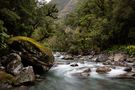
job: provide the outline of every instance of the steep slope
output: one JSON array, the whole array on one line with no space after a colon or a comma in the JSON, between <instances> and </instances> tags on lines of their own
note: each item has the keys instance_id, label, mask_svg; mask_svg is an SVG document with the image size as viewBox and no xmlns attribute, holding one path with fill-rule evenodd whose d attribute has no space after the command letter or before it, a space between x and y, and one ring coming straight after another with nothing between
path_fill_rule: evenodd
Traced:
<instances>
[{"instance_id":1,"label":"steep slope","mask_svg":"<svg viewBox=\"0 0 135 90\"><path fill-rule=\"evenodd\" d=\"M59 17L61 18L65 16L74 10L75 6L79 0L52 0L51 3L55 3L57 6L59 10Z\"/></svg>"}]
</instances>

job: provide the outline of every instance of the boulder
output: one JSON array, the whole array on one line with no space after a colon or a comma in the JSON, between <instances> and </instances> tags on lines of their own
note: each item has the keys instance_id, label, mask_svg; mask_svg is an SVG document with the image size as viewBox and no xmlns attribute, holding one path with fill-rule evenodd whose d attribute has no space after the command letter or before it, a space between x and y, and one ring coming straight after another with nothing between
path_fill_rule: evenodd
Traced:
<instances>
[{"instance_id":1,"label":"boulder","mask_svg":"<svg viewBox=\"0 0 135 90\"><path fill-rule=\"evenodd\" d=\"M122 74L116 77L116 78L121 79L135 79L135 72L127 72L129 73Z\"/></svg>"},{"instance_id":2,"label":"boulder","mask_svg":"<svg viewBox=\"0 0 135 90\"><path fill-rule=\"evenodd\" d=\"M108 56L104 54L99 54L101 55L96 55L90 59L94 62L104 62L108 60Z\"/></svg>"},{"instance_id":3,"label":"boulder","mask_svg":"<svg viewBox=\"0 0 135 90\"><path fill-rule=\"evenodd\" d=\"M127 60L126 61L130 63L133 63L135 60L135 58L127 58Z\"/></svg>"},{"instance_id":4,"label":"boulder","mask_svg":"<svg viewBox=\"0 0 135 90\"><path fill-rule=\"evenodd\" d=\"M128 66L127 62L123 61L114 61L112 64L116 66L120 66L127 67Z\"/></svg>"},{"instance_id":5,"label":"boulder","mask_svg":"<svg viewBox=\"0 0 135 90\"><path fill-rule=\"evenodd\" d=\"M102 54L98 55L98 58L96 60L96 62L104 62L108 60L108 56L104 54Z\"/></svg>"},{"instance_id":6,"label":"boulder","mask_svg":"<svg viewBox=\"0 0 135 90\"><path fill-rule=\"evenodd\" d=\"M69 66L75 67L80 66L76 63L72 64Z\"/></svg>"},{"instance_id":7,"label":"boulder","mask_svg":"<svg viewBox=\"0 0 135 90\"><path fill-rule=\"evenodd\" d=\"M74 76L78 78L86 78L90 75L91 69L87 67L82 67L84 68L79 68L77 69L82 71L76 73L72 73L72 76Z\"/></svg>"},{"instance_id":8,"label":"boulder","mask_svg":"<svg viewBox=\"0 0 135 90\"><path fill-rule=\"evenodd\" d=\"M73 60L74 59L71 55L67 55L62 58L65 60Z\"/></svg>"},{"instance_id":9,"label":"boulder","mask_svg":"<svg viewBox=\"0 0 135 90\"><path fill-rule=\"evenodd\" d=\"M11 61L7 64L6 69L6 71L14 75L19 75L23 68L23 66L21 62L21 58L18 54L14 53L11 53L8 57L9 60L7 61Z\"/></svg>"},{"instance_id":10,"label":"boulder","mask_svg":"<svg viewBox=\"0 0 135 90\"><path fill-rule=\"evenodd\" d=\"M127 67L123 70L127 72L131 72L132 71L132 67Z\"/></svg>"},{"instance_id":11,"label":"boulder","mask_svg":"<svg viewBox=\"0 0 135 90\"><path fill-rule=\"evenodd\" d=\"M104 65L112 65L112 61L110 60L105 61L107 62L103 62Z\"/></svg>"},{"instance_id":12,"label":"boulder","mask_svg":"<svg viewBox=\"0 0 135 90\"><path fill-rule=\"evenodd\" d=\"M118 53L114 55L114 61L126 61L127 57L127 55L120 53Z\"/></svg>"},{"instance_id":13,"label":"boulder","mask_svg":"<svg viewBox=\"0 0 135 90\"><path fill-rule=\"evenodd\" d=\"M101 73L106 73L111 71L111 68L107 66L103 66L98 68L97 67L96 72Z\"/></svg>"},{"instance_id":14,"label":"boulder","mask_svg":"<svg viewBox=\"0 0 135 90\"><path fill-rule=\"evenodd\" d=\"M23 68L22 73L21 71L20 76L19 74L16 78L17 83L15 84L19 85L20 84L31 83L35 81L35 75L33 69L33 67L32 66L28 66L28 67Z\"/></svg>"},{"instance_id":15,"label":"boulder","mask_svg":"<svg viewBox=\"0 0 135 90\"><path fill-rule=\"evenodd\" d=\"M47 71L53 66L54 62L54 57L51 50L40 43L36 41L31 38L21 36L18 36L10 38L8 42L9 42L10 49L12 49L9 51L13 51L19 54L21 58L21 63L22 61L23 66L27 67L28 66L33 66L34 70L36 73L40 73L45 71L45 72Z\"/></svg>"}]
</instances>

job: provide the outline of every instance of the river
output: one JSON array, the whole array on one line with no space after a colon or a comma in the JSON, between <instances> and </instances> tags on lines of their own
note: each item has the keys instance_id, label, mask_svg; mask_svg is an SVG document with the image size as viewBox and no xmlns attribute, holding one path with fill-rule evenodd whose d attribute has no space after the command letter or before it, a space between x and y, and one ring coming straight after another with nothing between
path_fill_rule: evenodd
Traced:
<instances>
[{"instance_id":1,"label":"river","mask_svg":"<svg viewBox=\"0 0 135 90\"><path fill-rule=\"evenodd\" d=\"M99 74L95 72L96 67L101 66L102 66L102 63L97 63L85 61L83 63L70 61L67 62L67 61L57 58L56 57L57 62L60 62L61 64L54 66L48 73L44 75L45 79L34 86L26 87L22 87L10 89L8 90L135 90L135 80L133 80L117 79L111 78L117 75L125 73L123 70L123 67L118 67L114 69L110 70L112 71L106 74ZM84 67L89 67L93 70L90 72L90 76L84 77L72 76L73 73L81 72L82 71L77 68L81 68ZM80 66L76 67L71 67L70 64L72 63L76 63Z\"/></svg>"}]
</instances>

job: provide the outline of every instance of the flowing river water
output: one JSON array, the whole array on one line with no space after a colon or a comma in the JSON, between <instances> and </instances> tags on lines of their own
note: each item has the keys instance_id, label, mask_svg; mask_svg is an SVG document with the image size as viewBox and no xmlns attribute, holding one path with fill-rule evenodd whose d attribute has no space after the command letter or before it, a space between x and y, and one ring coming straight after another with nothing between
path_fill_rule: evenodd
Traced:
<instances>
[{"instance_id":1,"label":"flowing river water","mask_svg":"<svg viewBox=\"0 0 135 90\"><path fill-rule=\"evenodd\" d=\"M56 58L56 62L59 62L59 64L55 66L45 75L45 79L34 86L26 87L22 87L11 89L8 90L135 90L135 80L116 79L112 78L113 77L117 76L117 75L125 73L124 70L123 72L124 67L115 67L117 68L110 70L112 71L106 74L100 74L96 73L95 69L100 66L103 66L102 63L97 63L85 61L80 63L81 62L66 61L59 58ZM82 69L79 69L79 68L87 67L91 68L91 71L89 76L83 77L73 76L73 73L76 73L81 72ZM70 67L71 63L76 63L80 66L74 67ZM69 63L70 62L70 65Z\"/></svg>"}]
</instances>

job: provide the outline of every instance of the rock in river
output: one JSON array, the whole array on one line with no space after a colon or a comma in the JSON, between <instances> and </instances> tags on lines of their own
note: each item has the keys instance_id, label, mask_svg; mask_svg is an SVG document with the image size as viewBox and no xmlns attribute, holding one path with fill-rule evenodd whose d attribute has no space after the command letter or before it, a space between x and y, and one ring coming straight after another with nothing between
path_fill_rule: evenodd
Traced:
<instances>
[{"instance_id":1,"label":"rock in river","mask_svg":"<svg viewBox=\"0 0 135 90\"><path fill-rule=\"evenodd\" d=\"M35 75L33 69L33 67L31 66L26 67L24 68L19 76L18 75L16 79L17 83L15 84L21 84L34 82L35 80Z\"/></svg>"},{"instance_id":2,"label":"rock in river","mask_svg":"<svg viewBox=\"0 0 135 90\"><path fill-rule=\"evenodd\" d=\"M103 66L98 68L97 67L96 72L101 73L106 73L111 71L111 68L107 66Z\"/></svg>"}]
</instances>

